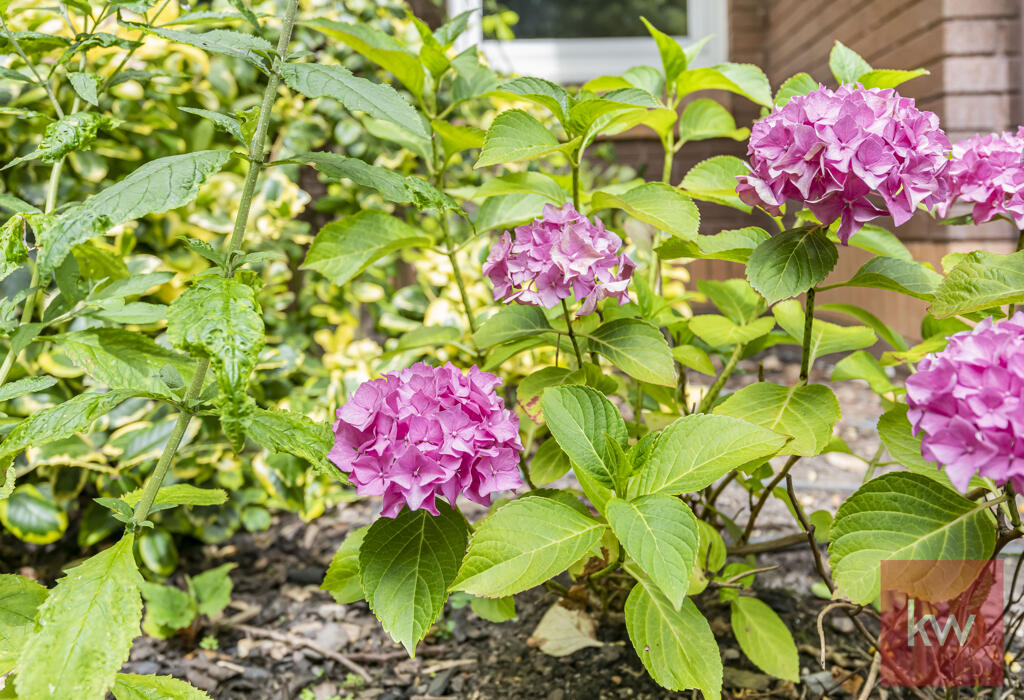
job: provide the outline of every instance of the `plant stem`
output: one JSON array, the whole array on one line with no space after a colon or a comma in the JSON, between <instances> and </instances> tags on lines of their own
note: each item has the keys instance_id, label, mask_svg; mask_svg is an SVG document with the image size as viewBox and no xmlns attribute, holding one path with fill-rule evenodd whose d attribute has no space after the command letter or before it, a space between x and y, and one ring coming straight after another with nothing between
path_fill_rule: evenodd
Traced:
<instances>
[{"instance_id":1,"label":"plant stem","mask_svg":"<svg viewBox=\"0 0 1024 700\"><path fill-rule=\"evenodd\" d=\"M800 384L806 384L808 380L810 368L810 347L811 341L815 298L816 290L812 287L806 291L806 301L804 331L804 336L802 340L802 348L800 378Z\"/></svg>"},{"instance_id":2,"label":"plant stem","mask_svg":"<svg viewBox=\"0 0 1024 700\"><path fill-rule=\"evenodd\" d=\"M708 411L716 399L727 380L734 370L745 348L745 344L738 344L724 367L722 371L708 390L695 412L698 413L704 413Z\"/></svg>"},{"instance_id":3,"label":"plant stem","mask_svg":"<svg viewBox=\"0 0 1024 700\"><path fill-rule=\"evenodd\" d=\"M791 469L800 458L796 455L792 455L779 473L764 489L756 504L752 507L750 516L746 527L742 535L738 544L745 545L748 541L754 529L758 516L775 487L780 482L787 477Z\"/></svg>"},{"instance_id":4,"label":"plant stem","mask_svg":"<svg viewBox=\"0 0 1024 700\"><path fill-rule=\"evenodd\" d=\"M579 162L572 162L572 187L573 205L576 210L579 211L580 205L580 191L579 174L580 166ZM582 160L582 153L580 153L578 157Z\"/></svg>"},{"instance_id":5,"label":"plant stem","mask_svg":"<svg viewBox=\"0 0 1024 700\"><path fill-rule=\"evenodd\" d=\"M874 455L868 463L862 483L865 483L873 477L876 470L879 465L879 462L885 449L884 443L880 443Z\"/></svg>"},{"instance_id":6,"label":"plant stem","mask_svg":"<svg viewBox=\"0 0 1024 700\"><path fill-rule=\"evenodd\" d=\"M571 341L574 350L578 365L578 367L582 367L583 362L581 353L573 330L571 317L565 300L563 299L561 303L568 331L568 335Z\"/></svg>"},{"instance_id":7,"label":"plant stem","mask_svg":"<svg viewBox=\"0 0 1024 700\"><path fill-rule=\"evenodd\" d=\"M246 179L232 234L226 246L228 253L237 250L243 238L249 215L256 183L263 166L265 157L265 145L273 106L280 82L276 70L268 80L255 133L250 143L249 152L250 167ZM173 430L153 472L147 480L144 488L143 495L134 512L134 520L139 523L145 521L194 413L186 406L200 397L210 362L208 358L202 358L197 363L191 384L184 397L185 408L179 414ZM277 48L277 56L281 63L285 60L293 29L299 0L290 0L282 28ZM233 269L225 270L225 276L233 276Z\"/></svg>"},{"instance_id":8,"label":"plant stem","mask_svg":"<svg viewBox=\"0 0 1024 700\"><path fill-rule=\"evenodd\" d=\"M441 213L441 225L444 236L446 253L450 261L457 286L471 333L475 333L477 329L477 325L474 316L459 264L457 258L457 253L452 247L448 221L447 213Z\"/></svg>"},{"instance_id":9,"label":"plant stem","mask_svg":"<svg viewBox=\"0 0 1024 700\"><path fill-rule=\"evenodd\" d=\"M17 53L25 63L37 81L45 90L58 118L63 118L65 115L61 106L48 80L44 80L37 71L33 63L31 62L14 35L10 30L2 16L0 16L0 25Z\"/></svg>"}]
</instances>

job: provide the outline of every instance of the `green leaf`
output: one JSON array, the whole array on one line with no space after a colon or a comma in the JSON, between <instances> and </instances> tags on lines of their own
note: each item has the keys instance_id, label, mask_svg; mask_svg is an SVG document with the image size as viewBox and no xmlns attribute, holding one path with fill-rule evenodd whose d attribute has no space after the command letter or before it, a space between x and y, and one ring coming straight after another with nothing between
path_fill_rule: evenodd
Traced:
<instances>
[{"instance_id":1,"label":"green leaf","mask_svg":"<svg viewBox=\"0 0 1024 700\"><path fill-rule=\"evenodd\" d=\"M330 593L337 603L344 605L351 604L363 599L364 595L360 578L359 554L363 541L370 526L365 526L353 530L348 534L332 559L320 588Z\"/></svg>"},{"instance_id":2,"label":"green leaf","mask_svg":"<svg viewBox=\"0 0 1024 700\"><path fill-rule=\"evenodd\" d=\"M759 318L748 324L738 325L726 317L717 315L701 315L692 317L688 322L689 329L708 344L716 347L739 344L746 344L769 333L775 326L775 318L767 317Z\"/></svg>"},{"instance_id":3,"label":"green leaf","mask_svg":"<svg viewBox=\"0 0 1024 700\"><path fill-rule=\"evenodd\" d=\"M517 619L514 597L510 596L499 598L485 598L473 596L470 602L471 609L479 617L494 624Z\"/></svg>"},{"instance_id":4,"label":"green leaf","mask_svg":"<svg viewBox=\"0 0 1024 700\"><path fill-rule=\"evenodd\" d=\"M394 518L380 518L371 525L364 538L359 554L362 590L371 609L380 621L384 629L413 656L416 647L442 611L449 587L455 579L466 548L468 529L465 519L458 511L442 503L438 507L440 515L434 516L424 510L405 509Z\"/></svg>"},{"instance_id":5,"label":"green leaf","mask_svg":"<svg viewBox=\"0 0 1024 700\"><path fill-rule=\"evenodd\" d=\"M622 447L628 443L625 424L617 408L604 396L590 387L571 385L548 388L544 391L541 402L544 419L555 440L577 468L586 472L603 487L612 488L620 481L609 458L605 435L609 436Z\"/></svg>"},{"instance_id":6,"label":"green leaf","mask_svg":"<svg viewBox=\"0 0 1024 700\"><path fill-rule=\"evenodd\" d=\"M218 129L232 135L241 146L245 147L249 146L242 131L242 126L238 119L218 112L198 108L182 107L178 107L181 111L195 115L208 120Z\"/></svg>"},{"instance_id":7,"label":"green leaf","mask_svg":"<svg viewBox=\"0 0 1024 700\"><path fill-rule=\"evenodd\" d=\"M748 213L752 211L751 207L740 200L736 192L737 176L749 174L749 169L743 161L733 156L724 155L710 158L696 164L687 173L680 185L683 191L694 199L706 201L741 210Z\"/></svg>"},{"instance_id":8,"label":"green leaf","mask_svg":"<svg viewBox=\"0 0 1024 700\"><path fill-rule=\"evenodd\" d=\"M97 75L81 72L69 72L67 76L76 94L86 102L94 106L98 106L98 89L102 81Z\"/></svg>"},{"instance_id":9,"label":"green leaf","mask_svg":"<svg viewBox=\"0 0 1024 700\"><path fill-rule=\"evenodd\" d=\"M19 654L34 631L37 610L47 598L48 591L45 587L25 577L12 574L0 574L0 674L5 674L14 668Z\"/></svg>"},{"instance_id":10,"label":"green leaf","mask_svg":"<svg viewBox=\"0 0 1024 700\"><path fill-rule=\"evenodd\" d=\"M922 263L894 258L876 257L866 262L851 279L837 286L855 286L889 290L924 300L931 300L942 281L943 277Z\"/></svg>"},{"instance_id":11,"label":"green leaf","mask_svg":"<svg viewBox=\"0 0 1024 700\"><path fill-rule=\"evenodd\" d=\"M977 504L928 477L904 472L891 472L870 480L840 506L831 530L830 560L836 586L836 594L859 604L869 604L878 597L880 590L880 567L883 560L910 561L979 561L989 559L993 553L996 537L995 521L984 502Z\"/></svg>"},{"instance_id":12,"label":"green leaf","mask_svg":"<svg viewBox=\"0 0 1024 700\"><path fill-rule=\"evenodd\" d=\"M179 372L186 383L190 381L196 365L188 356L161 346L144 334L117 328L95 328L58 335L51 338L64 352L72 364L83 369L91 376L114 389L132 390L170 398L174 397L173 391L157 376L164 366L169 365Z\"/></svg>"},{"instance_id":13,"label":"green leaf","mask_svg":"<svg viewBox=\"0 0 1024 700\"><path fill-rule=\"evenodd\" d=\"M855 318L870 327L877 335L881 339L897 350L905 350L909 347L902 337L878 318L863 308L848 304L832 303L815 305L817 310L840 313Z\"/></svg>"},{"instance_id":14,"label":"green leaf","mask_svg":"<svg viewBox=\"0 0 1024 700\"><path fill-rule=\"evenodd\" d=\"M217 53L241 59L256 67L263 72L267 73L267 61L263 56L274 53L274 47L264 39L260 37L230 30L216 29L202 33L198 33L132 23L132 27L161 37L168 40L196 47L210 53ZM284 64L283 69L298 64Z\"/></svg>"},{"instance_id":15,"label":"green leaf","mask_svg":"<svg viewBox=\"0 0 1024 700\"><path fill-rule=\"evenodd\" d=\"M409 225L397 218L376 210L364 210L355 214L327 224L318 233L308 251L302 267L318 271L335 284L343 285L382 257L407 247L431 245L431 239L420 230Z\"/></svg>"},{"instance_id":16,"label":"green leaf","mask_svg":"<svg viewBox=\"0 0 1024 700\"><path fill-rule=\"evenodd\" d=\"M700 222L700 215L696 206L691 199L676 188L663 183L649 182L619 195L601 191L594 193L591 202L591 212L607 208L615 208L623 210L633 217L650 224L677 237L692 240L697 234Z\"/></svg>"},{"instance_id":17,"label":"green leaf","mask_svg":"<svg viewBox=\"0 0 1024 700\"><path fill-rule=\"evenodd\" d=\"M55 542L61 538L68 528L67 513L55 502L50 484L44 483L39 485L33 484L22 484L17 486L8 498L0 501L0 523L11 533L23 541L40 545Z\"/></svg>"},{"instance_id":18,"label":"green leaf","mask_svg":"<svg viewBox=\"0 0 1024 700\"><path fill-rule=\"evenodd\" d=\"M516 193L532 193L540 195L559 205L565 203L569 197L568 193L550 176L542 173L531 171L515 173L508 173L502 176L489 179L480 186L472 190L471 199L480 200L490 197Z\"/></svg>"},{"instance_id":19,"label":"green leaf","mask_svg":"<svg viewBox=\"0 0 1024 700\"><path fill-rule=\"evenodd\" d=\"M672 84L687 67L688 61L687 57L679 43L672 37L655 28L646 18L641 16L641 20L656 43L661 58L665 79L668 84Z\"/></svg>"},{"instance_id":20,"label":"green leaf","mask_svg":"<svg viewBox=\"0 0 1024 700\"><path fill-rule=\"evenodd\" d=\"M440 136L443 148L447 159L465 150L482 148L485 139L486 131L472 126L452 124L443 120L433 120L432 125L435 132Z\"/></svg>"},{"instance_id":21,"label":"green leaf","mask_svg":"<svg viewBox=\"0 0 1024 700\"><path fill-rule=\"evenodd\" d=\"M714 366L709 356L704 350L692 345L677 345L672 348L672 353L675 360L687 368L692 369L708 376L714 377L716 373Z\"/></svg>"},{"instance_id":22,"label":"green leaf","mask_svg":"<svg viewBox=\"0 0 1024 700\"><path fill-rule=\"evenodd\" d=\"M55 378L47 376L42 376L38 377L28 377L12 382L3 385L0 389L0 402L8 401L15 398L31 393L42 391L52 386L58 382Z\"/></svg>"},{"instance_id":23,"label":"green leaf","mask_svg":"<svg viewBox=\"0 0 1024 700\"><path fill-rule=\"evenodd\" d=\"M892 458L911 472L928 477L950 488L952 484L947 474L939 468L937 463L924 459L921 453L921 436L915 436L907 416L908 407L904 404L896 404L879 418L877 429L880 438Z\"/></svg>"},{"instance_id":24,"label":"green leaf","mask_svg":"<svg viewBox=\"0 0 1024 700\"><path fill-rule=\"evenodd\" d=\"M661 386L676 386L677 378L672 356L666 340L659 330L646 321L629 318L619 318L605 323L586 335L590 350L595 351L605 357L621 370L637 380Z\"/></svg>"},{"instance_id":25,"label":"green leaf","mask_svg":"<svg viewBox=\"0 0 1024 700\"><path fill-rule=\"evenodd\" d=\"M516 304L512 304L501 309L482 324L473 336L475 342L479 348L487 348L498 344L523 338L552 332L552 328L543 310L536 306Z\"/></svg>"},{"instance_id":26,"label":"green leaf","mask_svg":"<svg viewBox=\"0 0 1024 700\"><path fill-rule=\"evenodd\" d=\"M736 468L753 460L772 456L785 445L787 438L745 420L712 414L694 414L677 419L664 430L642 470L634 478L630 491L639 495L656 494L677 495L699 491Z\"/></svg>"},{"instance_id":27,"label":"green leaf","mask_svg":"<svg viewBox=\"0 0 1024 700\"><path fill-rule=\"evenodd\" d=\"M139 558L146 569L161 577L167 577L174 573L179 560L179 554L172 535L165 530L152 530L141 532L137 540Z\"/></svg>"},{"instance_id":28,"label":"green leaf","mask_svg":"<svg viewBox=\"0 0 1024 700\"><path fill-rule=\"evenodd\" d=\"M63 117L47 126L38 147L32 152L9 162L3 169L4 170L24 161L38 159L45 163L54 163L73 151L83 151L90 148L100 128L109 128L114 124L109 118L94 112L78 112Z\"/></svg>"},{"instance_id":29,"label":"green leaf","mask_svg":"<svg viewBox=\"0 0 1024 700\"><path fill-rule=\"evenodd\" d=\"M540 214L548 200L543 196L530 193L522 193L490 197L481 205L474 221L474 226L479 234L494 229L506 229L530 221Z\"/></svg>"},{"instance_id":30,"label":"green leaf","mask_svg":"<svg viewBox=\"0 0 1024 700\"><path fill-rule=\"evenodd\" d=\"M326 455L333 443L333 433L328 424L316 422L304 415L297 412L256 408L251 416L246 428L246 432L250 438L262 447L276 454L286 453L296 456L329 473L333 468L327 464Z\"/></svg>"},{"instance_id":31,"label":"green leaf","mask_svg":"<svg viewBox=\"0 0 1024 700\"><path fill-rule=\"evenodd\" d=\"M300 23L346 44L382 68L390 72L415 96L423 95L425 77L424 68L418 57L408 50L396 39L364 22L356 23L338 22L323 18L316 18Z\"/></svg>"},{"instance_id":32,"label":"green leaf","mask_svg":"<svg viewBox=\"0 0 1024 700\"><path fill-rule=\"evenodd\" d=\"M808 347L810 366L818 358L824 355L869 347L875 343L877 339L874 332L869 328L862 326L843 326L823 321L815 318L812 325L810 342ZM777 322L798 344L802 344L804 333L805 315L802 307L798 300L788 300L775 305L772 310Z\"/></svg>"},{"instance_id":33,"label":"green leaf","mask_svg":"<svg viewBox=\"0 0 1024 700\"><path fill-rule=\"evenodd\" d=\"M30 445L37 447L55 441L70 437L76 433L86 431L95 420L107 414L116 406L132 396L132 392L124 391L111 391L106 393L96 392L88 392L79 394L64 402L55 406L37 411L21 421L8 435L0 445L0 458L16 454Z\"/></svg>"},{"instance_id":34,"label":"green leaf","mask_svg":"<svg viewBox=\"0 0 1024 700\"><path fill-rule=\"evenodd\" d=\"M0 195L0 208L6 209L15 213L30 214L41 214L42 212L36 207L8 192L2 192Z\"/></svg>"},{"instance_id":35,"label":"green leaf","mask_svg":"<svg viewBox=\"0 0 1024 700\"><path fill-rule=\"evenodd\" d=\"M141 591L145 604L145 616L143 624L144 631L148 634L162 638L173 636L174 632L189 626L195 618L197 613L196 601L189 593L173 586L144 581L141 586Z\"/></svg>"},{"instance_id":36,"label":"green leaf","mask_svg":"<svg viewBox=\"0 0 1024 700\"><path fill-rule=\"evenodd\" d=\"M804 227L785 231L775 235L754 249L749 258L747 268L747 280L770 304L802 293L824 280L834 267L838 259L836 247L818 227Z\"/></svg>"},{"instance_id":37,"label":"green leaf","mask_svg":"<svg viewBox=\"0 0 1024 700\"><path fill-rule=\"evenodd\" d=\"M480 168L488 166L538 158L562 147L559 141L546 127L533 117L521 110L508 110L498 115L489 128L478 159L473 167Z\"/></svg>"},{"instance_id":38,"label":"green leaf","mask_svg":"<svg viewBox=\"0 0 1024 700\"><path fill-rule=\"evenodd\" d=\"M22 31L20 32L11 32L14 38L25 53L31 57L38 54L47 52L53 49L65 47L70 43L68 38L50 33L31 31ZM0 52L7 54L15 53L14 45L6 31L0 34Z\"/></svg>"},{"instance_id":39,"label":"green leaf","mask_svg":"<svg viewBox=\"0 0 1024 700\"><path fill-rule=\"evenodd\" d=\"M167 334L173 344L200 357L208 357L216 373L219 389L218 403L222 428L238 449L244 440L244 428L253 412L253 403L246 393L248 382L264 343L264 324L253 288L235 279L214 275L201 278L178 297L169 308Z\"/></svg>"},{"instance_id":40,"label":"green leaf","mask_svg":"<svg viewBox=\"0 0 1024 700\"><path fill-rule=\"evenodd\" d=\"M910 261L914 261L914 256L900 239L893 233L881 227L868 223L862 226L848 241L848 245L866 250L876 255ZM830 228L828 237L835 242L839 242L838 236Z\"/></svg>"},{"instance_id":41,"label":"green leaf","mask_svg":"<svg viewBox=\"0 0 1024 700\"><path fill-rule=\"evenodd\" d=\"M557 575L598 545L606 526L562 502L539 496L527 496L503 505L479 523L472 537L465 559L451 588L488 598L506 597L536 586Z\"/></svg>"},{"instance_id":42,"label":"green leaf","mask_svg":"<svg viewBox=\"0 0 1024 700\"><path fill-rule=\"evenodd\" d=\"M115 700L209 700L210 696L186 682L169 676L123 674L118 673L112 690Z\"/></svg>"},{"instance_id":43,"label":"green leaf","mask_svg":"<svg viewBox=\"0 0 1024 700\"><path fill-rule=\"evenodd\" d=\"M713 409L715 414L740 418L779 434L793 437L781 452L792 455L813 456L820 454L831 439L833 428L841 415L839 403L831 389L819 384L788 387L766 382L759 382L747 386L732 394Z\"/></svg>"},{"instance_id":44,"label":"green leaf","mask_svg":"<svg viewBox=\"0 0 1024 700\"><path fill-rule=\"evenodd\" d=\"M697 284L698 290L707 296L723 314L734 322L741 325L749 323L758 318L765 310L765 302L750 286L744 279L731 279L722 281L710 280L699 280Z\"/></svg>"},{"instance_id":45,"label":"green leaf","mask_svg":"<svg viewBox=\"0 0 1024 700\"><path fill-rule=\"evenodd\" d=\"M507 81L501 84L494 92L499 95L511 95L525 99L547 108L562 124L566 123L567 116L571 99L568 92L561 86L541 78L529 77L519 77Z\"/></svg>"},{"instance_id":46,"label":"green leaf","mask_svg":"<svg viewBox=\"0 0 1024 700\"><path fill-rule=\"evenodd\" d=\"M336 99L348 109L363 112L373 117L393 123L417 140L428 141L430 137L419 114L400 94L387 84L376 83L356 76L343 66L311 63L287 63L281 66L281 72L288 86L309 98L328 97Z\"/></svg>"},{"instance_id":47,"label":"green leaf","mask_svg":"<svg viewBox=\"0 0 1024 700\"><path fill-rule=\"evenodd\" d=\"M918 68L913 70L895 70L891 69L871 70L859 76L858 81L867 89L875 88L886 89L895 88L903 83L915 78L930 74L928 70Z\"/></svg>"},{"instance_id":48,"label":"green leaf","mask_svg":"<svg viewBox=\"0 0 1024 700\"><path fill-rule=\"evenodd\" d=\"M860 350L854 352L837 362L831 376L832 381L840 381L858 379L866 381L876 394L884 394L896 391L892 381L879 361L868 352Z\"/></svg>"},{"instance_id":49,"label":"green leaf","mask_svg":"<svg viewBox=\"0 0 1024 700\"><path fill-rule=\"evenodd\" d=\"M782 83L777 92L774 100L776 107L782 107L793 97L805 95L819 88L819 82L806 73L802 72L791 77Z\"/></svg>"},{"instance_id":50,"label":"green leaf","mask_svg":"<svg viewBox=\"0 0 1024 700\"><path fill-rule=\"evenodd\" d=\"M872 70L871 66L859 55L837 40L830 53L829 60L829 67L837 82L841 84L855 84L861 76Z\"/></svg>"},{"instance_id":51,"label":"green leaf","mask_svg":"<svg viewBox=\"0 0 1024 700\"><path fill-rule=\"evenodd\" d=\"M655 494L628 501L613 497L607 504L606 511L609 524L626 551L678 611L687 593L689 573L696 563L699 539L696 519L689 507L679 499L665 494Z\"/></svg>"},{"instance_id":52,"label":"green leaf","mask_svg":"<svg viewBox=\"0 0 1024 700\"><path fill-rule=\"evenodd\" d=\"M139 633L142 605L139 589L142 580L134 562L132 534L127 534L117 543L66 572L39 608L36 630L21 652L15 672L15 688L19 697L47 700L66 700L70 698L101 698L114 683L117 670L127 661L132 642Z\"/></svg>"},{"instance_id":53,"label":"green leaf","mask_svg":"<svg viewBox=\"0 0 1024 700\"><path fill-rule=\"evenodd\" d=\"M668 690L681 691L695 688L700 690L707 700L720 700L723 672L718 645L708 623L691 599L686 598L679 610L647 580L640 578L628 596L625 606L625 618L628 634L636 652L653 679Z\"/></svg>"},{"instance_id":54,"label":"green leaf","mask_svg":"<svg viewBox=\"0 0 1024 700\"><path fill-rule=\"evenodd\" d=\"M201 573L189 580L195 592L198 603L197 608L199 613L211 617L218 615L230 603L233 586L230 573L237 565L233 563L227 563Z\"/></svg>"},{"instance_id":55,"label":"green leaf","mask_svg":"<svg viewBox=\"0 0 1024 700\"><path fill-rule=\"evenodd\" d=\"M20 214L16 214L7 221L0 229L0 281L11 275L23 265L28 259L28 252L25 242L26 218Z\"/></svg>"},{"instance_id":56,"label":"green leaf","mask_svg":"<svg viewBox=\"0 0 1024 700\"><path fill-rule=\"evenodd\" d=\"M739 141L746 139L749 134L749 129L736 127L735 119L730 112L716 101L707 98L695 100L687 105L680 119L679 126L679 138L682 142L720 138L728 138Z\"/></svg>"},{"instance_id":57,"label":"green leaf","mask_svg":"<svg viewBox=\"0 0 1024 700\"><path fill-rule=\"evenodd\" d=\"M752 64L740 63L725 63L710 67L690 69L681 73L677 82L677 94L681 98L695 91L712 89L725 90L741 95L762 106L770 108L773 106L771 87L765 74L760 68Z\"/></svg>"},{"instance_id":58,"label":"green leaf","mask_svg":"<svg viewBox=\"0 0 1024 700\"><path fill-rule=\"evenodd\" d=\"M160 213L177 208L193 200L201 187L212 175L219 171L230 156L230 150L208 150L181 155L164 157L146 163L120 181L81 203L67 209L38 232L43 248L39 257L41 276L45 278L60 265L73 247L103 233L107 228L154 213Z\"/></svg>"},{"instance_id":59,"label":"green leaf","mask_svg":"<svg viewBox=\"0 0 1024 700\"><path fill-rule=\"evenodd\" d=\"M1024 303L1024 250L1004 256L983 251L975 251L966 255L949 273L939 286L929 310L934 317L941 318L983 310L999 305Z\"/></svg>"},{"instance_id":60,"label":"green leaf","mask_svg":"<svg viewBox=\"0 0 1024 700\"><path fill-rule=\"evenodd\" d=\"M777 613L765 603L753 597L738 596L731 602L731 626L738 643L746 656L761 670L773 676L796 683L800 681L799 654L791 633Z\"/></svg>"},{"instance_id":61,"label":"green leaf","mask_svg":"<svg viewBox=\"0 0 1024 700\"><path fill-rule=\"evenodd\" d=\"M542 443L531 460L529 466L529 473L532 483L536 486L544 486L551 483L565 475L571 467L571 461L555 439L550 439Z\"/></svg>"},{"instance_id":62,"label":"green leaf","mask_svg":"<svg viewBox=\"0 0 1024 700\"><path fill-rule=\"evenodd\" d=\"M185 483L163 485L158 491L154 501L155 505L166 504L196 506L207 506L220 505L226 502L227 494L223 489L215 488L201 488ZM140 488L120 496L122 501L133 507L141 500L144 489Z\"/></svg>"},{"instance_id":63,"label":"green leaf","mask_svg":"<svg viewBox=\"0 0 1024 700\"><path fill-rule=\"evenodd\" d=\"M770 238L767 232L757 227L746 227L741 229L725 230L713 235L700 235L689 241L678 239L670 239L656 250L661 259L670 259L682 257L718 259L746 264L752 251L760 244Z\"/></svg>"}]
</instances>

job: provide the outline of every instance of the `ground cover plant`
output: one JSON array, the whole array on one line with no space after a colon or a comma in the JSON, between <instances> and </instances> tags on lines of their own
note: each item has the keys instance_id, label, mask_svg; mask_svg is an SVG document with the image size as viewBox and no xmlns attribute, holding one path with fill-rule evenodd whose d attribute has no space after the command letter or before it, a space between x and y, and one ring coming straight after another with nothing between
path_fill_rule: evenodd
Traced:
<instances>
[{"instance_id":1,"label":"ground cover plant","mask_svg":"<svg viewBox=\"0 0 1024 700\"><path fill-rule=\"evenodd\" d=\"M756 65L697 66L700 45L684 48L648 23L663 61L568 89L537 78L496 76L474 47L458 48L469 13L432 29L416 17L379 4L332 16L314 3L246 4L178 11L168 3L75 1L44 8L1 4L6 138L3 206L0 397L5 403L0 520L7 536L41 546L74 531L86 554L51 588L7 571L0 574L0 666L6 698L205 697L180 679L119 673L139 632L165 637L223 609L231 595L230 565L188 578L186 591L164 583L177 564L176 535L220 542L239 529L265 529L271 508L290 508L311 519L345 498L380 496L382 516L347 536L322 584L342 604L365 599L387 632L413 655L452 596L495 623L515 616L515 594L544 585L566 600L558 610L621 611L636 654L659 685L720 698L723 672L718 644L702 608L727 605L739 647L765 674L799 682L797 647L783 620L752 592L772 545L750 542L766 502L781 499L803 535L824 588L873 648L879 647L869 626L883 560L989 560L1022 534L1015 492L1024 472L1024 314L1024 252L953 254L937 270L916 260L892 232L920 208L951 221L966 206L973 221L1022 220L1020 135L1002 133L950 145L937 118L897 92L921 70L875 69L839 43L829 56L835 84L821 85L802 73L773 88ZM817 359L836 359L832 381L864 380L881 399L880 450L864 456L864 485L832 515L804 510L790 472L800 459L852 449L833 433L841 411L831 386L808 381ZM856 305L815 302L822 289L860 286L928 301L916 345ZM653 182L598 164L602 139L632 129L652 130L664 148L664 172ZM801 355L800 375L789 386L762 380L725 394L736 365L776 345L793 345ZM673 183L673 157L690 142L713 138L749 139L748 162L726 155L703 161ZM703 257L744 263L745 277L685 286L685 262ZM700 229L704 202L750 213L750 226L725 232ZM747 128L714 99L727 91L762 107L762 118ZM825 281L850 246L873 255L850 280ZM749 494L747 511L734 518L715 507L730 483ZM489 509L471 523L459 506L469 501ZM709 301L718 312L693 314L694 299Z\"/></svg>"}]
</instances>

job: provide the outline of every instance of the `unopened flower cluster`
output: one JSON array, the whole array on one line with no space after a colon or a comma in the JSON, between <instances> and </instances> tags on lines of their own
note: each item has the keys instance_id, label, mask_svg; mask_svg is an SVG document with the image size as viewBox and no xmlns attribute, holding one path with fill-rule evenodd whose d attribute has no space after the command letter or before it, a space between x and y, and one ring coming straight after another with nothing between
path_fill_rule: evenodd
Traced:
<instances>
[{"instance_id":1,"label":"unopened flower cluster","mask_svg":"<svg viewBox=\"0 0 1024 700\"><path fill-rule=\"evenodd\" d=\"M1019 228L1024 228L1024 127L1019 127L1016 133L1008 132L978 135L952 146L952 157L943 175L949 191L946 199L937 205L936 212L941 216L946 216L950 207L958 200L973 204L972 215L975 224L986 222L999 215L1011 218Z\"/></svg>"},{"instance_id":2,"label":"unopened flower cluster","mask_svg":"<svg viewBox=\"0 0 1024 700\"><path fill-rule=\"evenodd\" d=\"M974 329L953 335L944 351L926 356L919 364L917 372L906 380L908 415L916 435L923 431L922 453L925 458L939 463L959 490L966 491L972 475L991 478L1000 486L1011 480L1018 491L1024 491L1024 310L997 324L988 319L978 323Z\"/></svg>"},{"instance_id":3,"label":"unopened flower cluster","mask_svg":"<svg viewBox=\"0 0 1024 700\"><path fill-rule=\"evenodd\" d=\"M459 494L487 506L491 493L520 487L518 419L495 390L502 380L473 366L467 375L449 363L439 368L421 362L399 372L363 383L337 412L338 420L334 423L335 443L327 457L348 475L360 495L383 496L383 516L396 517L406 504L411 510L424 509L437 516L436 496L443 496L453 507Z\"/></svg>"},{"instance_id":4,"label":"unopened flower cluster","mask_svg":"<svg viewBox=\"0 0 1024 700\"><path fill-rule=\"evenodd\" d=\"M627 289L635 264L624 254L618 254L622 241L615 233L607 230L598 218L593 223L577 211L570 202L559 208L549 204L545 206L542 217L529 224L516 227L514 239L507 230L492 247L482 272L494 283L494 299L552 308L567 299L583 300L577 316L587 315L595 311L597 303L605 298L616 298L621 305L629 302Z\"/></svg>"},{"instance_id":5,"label":"unopened flower cluster","mask_svg":"<svg viewBox=\"0 0 1024 700\"><path fill-rule=\"evenodd\" d=\"M939 177L946 165L950 145L934 113L917 110L913 99L902 97L893 90L844 85L835 90L822 87L804 96L796 96L753 126L748 146L751 174L739 176L738 194L743 201L778 216L785 201L804 203L824 225L840 220L838 235L843 244L868 221L889 214L898 226L909 219L919 204L930 206L946 200L945 182Z\"/></svg>"}]
</instances>

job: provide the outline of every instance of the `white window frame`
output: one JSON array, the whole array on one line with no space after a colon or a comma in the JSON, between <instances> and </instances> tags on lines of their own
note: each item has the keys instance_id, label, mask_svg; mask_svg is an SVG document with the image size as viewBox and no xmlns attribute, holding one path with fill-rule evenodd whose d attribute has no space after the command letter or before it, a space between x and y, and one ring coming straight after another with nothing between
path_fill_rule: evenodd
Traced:
<instances>
[{"instance_id":1,"label":"white window frame","mask_svg":"<svg viewBox=\"0 0 1024 700\"><path fill-rule=\"evenodd\" d=\"M647 36L630 37L494 40L483 38L481 24L482 0L446 0L451 17L468 10L475 10L466 33L460 39L460 49L477 44L492 66L500 72L539 77L563 84L579 84L601 75L618 74L630 67L640 65L661 66L660 57L653 39ZM688 3L689 35L674 37L685 47L707 36L712 36L694 64L700 66L716 65L727 60L728 49L727 0L679 0Z\"/></svg>"}]
</instances>

